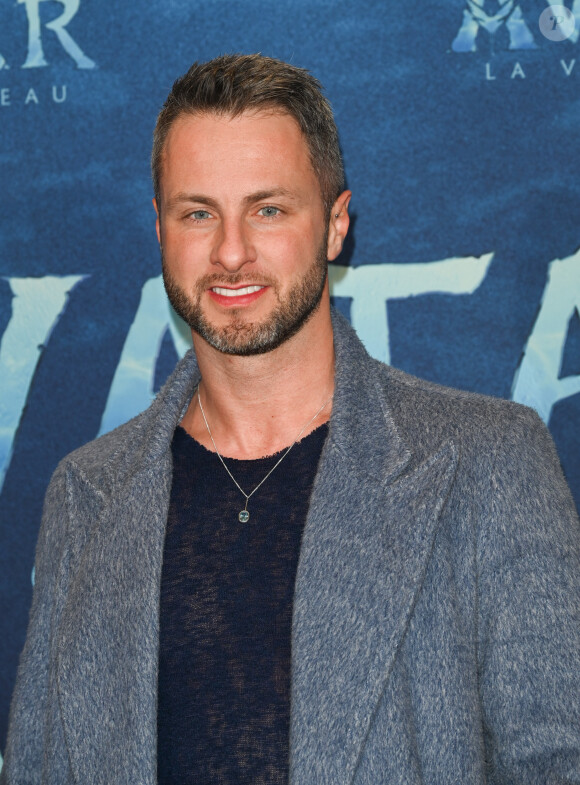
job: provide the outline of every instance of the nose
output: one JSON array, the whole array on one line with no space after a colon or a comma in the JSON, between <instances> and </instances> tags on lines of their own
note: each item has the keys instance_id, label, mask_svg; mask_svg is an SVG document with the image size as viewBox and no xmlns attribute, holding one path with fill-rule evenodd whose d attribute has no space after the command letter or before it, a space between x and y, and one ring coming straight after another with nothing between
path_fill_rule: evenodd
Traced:
<instances>
[{"instance_id":1,"label":"nose","mask_svg":"<svg viewBox=\"0 0 580 785\"><path fill-rule=\"evenodd\" d=\"M211 256L211 262L222 267L229 272L236 272L246 264L256 260L256 251L250 236L250 228L244 223L243 219L230 218L222 220L216 234Z\"/></svg>"}]
</instances>

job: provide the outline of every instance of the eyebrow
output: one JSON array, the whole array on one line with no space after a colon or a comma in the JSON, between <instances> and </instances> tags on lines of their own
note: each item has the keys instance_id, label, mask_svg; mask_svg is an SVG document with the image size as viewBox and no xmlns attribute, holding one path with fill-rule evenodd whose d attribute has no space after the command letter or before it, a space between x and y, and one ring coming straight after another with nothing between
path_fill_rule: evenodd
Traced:
<instances>
[{"instance_id":1,"label":"eyebrow","mask_svg":"<svg viewBox=\"0 0 580 785\"><path fill-rule=\"evenodd\" d=\"M218 202L212 197L202 194L180 192L168 201L168 209L184 204L189 204L193 203L202 204L215 209L219 207ZM279 197L284 197L293 201L297 201L298 197L295 193L282 187L256 191L244 197L243 202L247 205L266 200Z\"/></svg>"}]
</instances>

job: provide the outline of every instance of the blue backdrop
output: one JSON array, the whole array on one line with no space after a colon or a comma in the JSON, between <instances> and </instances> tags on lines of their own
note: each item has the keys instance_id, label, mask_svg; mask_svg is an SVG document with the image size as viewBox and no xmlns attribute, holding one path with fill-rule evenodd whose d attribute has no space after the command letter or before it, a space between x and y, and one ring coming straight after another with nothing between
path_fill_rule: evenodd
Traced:
<instances>
[{"instance_id":1,"label":"blue backdrop","mask_svg":"<svg viewBox=\"0 0 580 785\"><path fill-rule=\"evenodd\" d=\"M34 548L45 487L60 457L145 407L187 345L187 334L169 310L162 293L148 162L155 116L174 79L194 61L230 51L261 52L309 68L324 83L339 124L354 218L351 236L331 275L335 303L351 320L372 353L408 371L445 384L523 401L536 408L551 429L576 499L580 503L580 157L577 152L580 119L579 0L549 9L541 0L409 0L405 3L297 0L272 4L247 0L152 0L114 5L91 0L0 0L0 203L0 749L4 744L7 711L30 601Z\"/></svg>"}]
</instances>

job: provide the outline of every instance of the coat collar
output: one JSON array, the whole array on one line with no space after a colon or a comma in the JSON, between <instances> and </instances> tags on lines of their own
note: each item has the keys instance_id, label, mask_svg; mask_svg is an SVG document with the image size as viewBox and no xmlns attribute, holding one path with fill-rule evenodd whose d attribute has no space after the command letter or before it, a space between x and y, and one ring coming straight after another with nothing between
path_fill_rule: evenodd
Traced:
<instances>
[{"instance_id":1,"label":"coat collar","mask_svg":"<svg viewBox=\"0 0 580 785\"><path fill-rule=\"evenodd\" d=\"M291 781L294 785L316 781L344 785L351 781L369 723L393 663L423 577L454 465L452 445L445 446L410 472L412 452L398 434L383 386L384 367L370 359L344 317L333 313L336 360L336 386L329 435L323 451L306 524L297 576L294 608L291 739ZM75 777L80 782L132 781L152 785L156 782L156 723L159 589L166 518L171 484L170 440L200 378L193 352L181 362L151 408L111 439L117 446L98 469L75 464L69 471L69 499L81 497L84 506L101 506L100 516L81 552L82 564L73 575L59 630L58 681L64 730Z\"/></svg>"},{"instance_id":2,"label":"coat collar","mask_svg":"<svg viewBox=\"0 0 580 785\"><path fill-rule=\"evenodd\" d=\"M374 479L382 483L395 479L405 468L411 458L411 452L400 437L388 407L388 402L381 387L378 369L385 367L370 358L353 329L338 312L333 311L333 321L335 356L335 391L331 422L331 446L340 452L355 477Z\"/></svg>"}]
</instances>

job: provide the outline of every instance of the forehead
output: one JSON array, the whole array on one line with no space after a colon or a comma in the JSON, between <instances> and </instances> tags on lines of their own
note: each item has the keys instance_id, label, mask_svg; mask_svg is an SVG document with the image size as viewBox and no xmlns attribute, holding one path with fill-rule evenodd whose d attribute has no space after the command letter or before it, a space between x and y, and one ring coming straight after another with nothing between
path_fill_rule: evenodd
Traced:
<instances>
[{"instance_id":1,"label":"forehead","mask_svg":"<svg viewBox=\"0 0 580 785\"><path fill-rule=\"evenodd\" d=\"M214 113L182 114L174 122L167 136L162 156L161 181L162 191L171 190L180 181L189 178L214 184L226 177L231 187L242 188L264 187L264 180L273 180L268 185L290 185L313 191L319 196L319 185L312 166L307 142L294 118L285 113L273 111L251 111L234 116Z\"/></svg>"}]
</instances>

